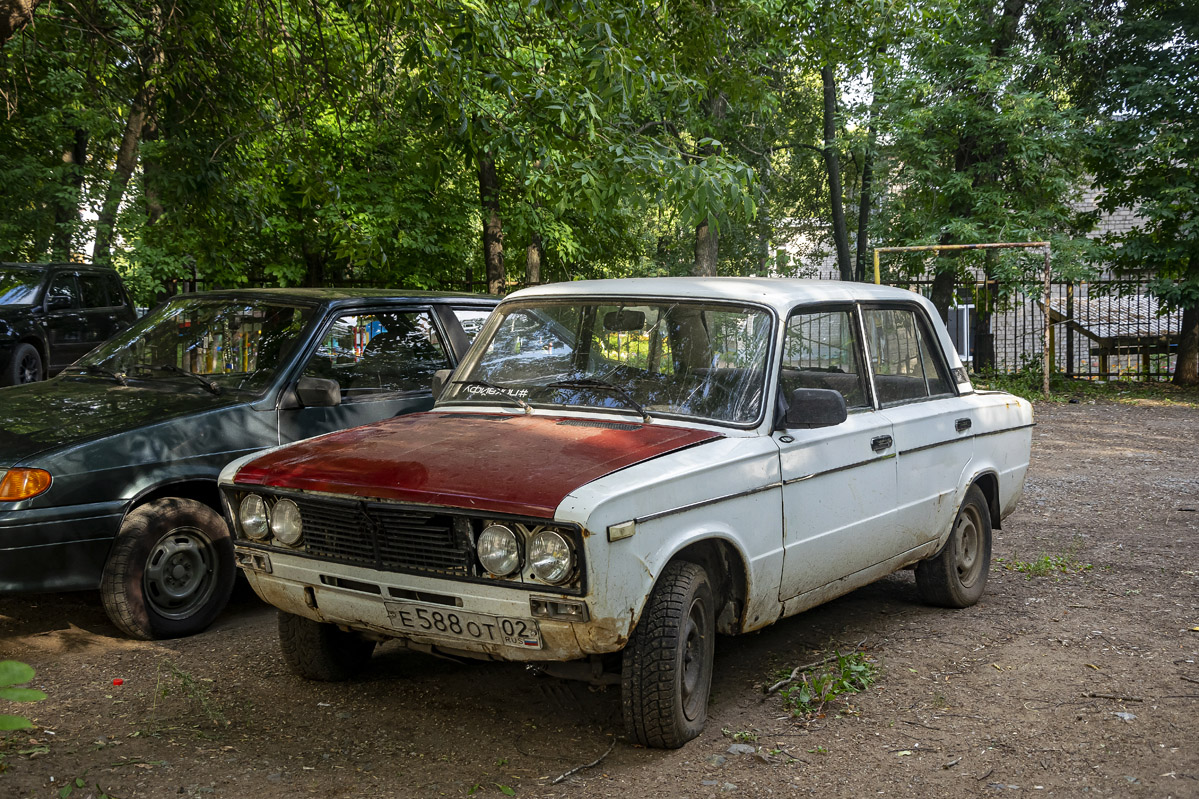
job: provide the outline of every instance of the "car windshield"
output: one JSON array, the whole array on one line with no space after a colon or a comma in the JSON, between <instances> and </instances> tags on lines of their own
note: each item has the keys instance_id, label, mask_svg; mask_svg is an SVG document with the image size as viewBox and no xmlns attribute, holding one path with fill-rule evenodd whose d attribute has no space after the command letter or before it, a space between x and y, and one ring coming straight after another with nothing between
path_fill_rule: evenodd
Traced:
<instances>
[{"instance_id":1,"label":"car windshield","mask_svg":"<svg viewBox=\"0 0 1199 799\"><path fill-rule=\"evenodd\" d=\"M266 388L293 348L315 311L311 308L248 299L175 298L98 348L67 370L73 374L107 375L121 379L191 382L201 388L260 392Z\"/></svg>"},{"instance_id":2,"label":"car windshield","mask_svg":"<svg viewBox=\"0 0 1199 799\"><path fill-rule=\"evenodd\" d=\"M466 363L442 397L443 402L608 409L632 414L694 417L713 422L746 425L760 418L772 331L772 316L762 308L712 303L630 299L601 301L587 300L529 302L501 306L480 335Z\"/></svg>"},{"instance_id":3,"label":"car windshield","mask_svg":"<svg viewBox=\"0 0 1199 799\"><path fill-rule=\"evenodd\" d=\"M38 289L45 277L44 273L30 269L17 269L0 267L0 305L30 305L35 302Z\"/></svg>"}]
</instances>

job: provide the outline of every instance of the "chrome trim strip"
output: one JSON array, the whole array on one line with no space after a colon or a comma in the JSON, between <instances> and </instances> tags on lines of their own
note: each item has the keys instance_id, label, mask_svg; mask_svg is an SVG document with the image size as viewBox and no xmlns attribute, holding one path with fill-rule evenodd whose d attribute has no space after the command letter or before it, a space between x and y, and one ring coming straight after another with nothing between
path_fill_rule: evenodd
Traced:
<instances>
[{"instance_id":1,"label":"chrome trim strip","mask_svg":"<svg viewBox=\"0 0 1199 799\"><path fill-rule=\"evenodd\" d=\"M774 482L759 487L688 504L650 514L633 519L634 523L639 524L675 514L692 510L727 501L763 492L782 487L783 482Z\"/></svg>"},{"instance_id":2,"label":"chrome trim strip","mask_svg":"<svg viewBox=\"0 0 1199 799\"><path fill-rule=\"evenodd\" d=\"M822 476L848 470L873 463L890 459L897 457L896 453L892 452L884 455L818 472L789 479L783 482L784 486L801 482Z\"/></svg>"}]
</instances>

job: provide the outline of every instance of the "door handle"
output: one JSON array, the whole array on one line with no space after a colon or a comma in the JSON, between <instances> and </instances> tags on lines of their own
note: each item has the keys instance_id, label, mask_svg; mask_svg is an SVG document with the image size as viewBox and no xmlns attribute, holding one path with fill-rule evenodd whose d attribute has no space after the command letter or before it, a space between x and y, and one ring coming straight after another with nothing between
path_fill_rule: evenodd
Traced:
<instances>
[{"instance_id":1,"label":"door handle","mask_svg":"<svg viewBox=\"0 0 1199 799\"><path fill-rule=\"evenodd\" d=\"M973 422L968 418L962 418L955 421L955 428L957 432L963 432L971 428Z\"/></svg>"},{"instance_id":2,"label":"door handle","mask_svg":"<svg viewBox=\"0 0 1199 799\"><path fill-rule=\"evenodd\" d=\"M893 443L892 435L884 435L873 438L871 442L872 449L876 452L881 452L891 447Z\"/></svg>"}]
</instances>

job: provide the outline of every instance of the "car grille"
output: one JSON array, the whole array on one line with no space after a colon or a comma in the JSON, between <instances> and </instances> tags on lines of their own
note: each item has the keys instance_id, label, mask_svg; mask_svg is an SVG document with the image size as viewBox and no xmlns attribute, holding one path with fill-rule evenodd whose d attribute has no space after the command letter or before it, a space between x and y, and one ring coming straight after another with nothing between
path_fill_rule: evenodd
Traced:
<instances>
[{"instance_id":1,"label":"car grille","mask_svg":"<svg viewBox=\"0 0 1199 799\"><path fill-rule=\"evenodd\" d=\"M455 535L452 516L395 507L381 503L334 503L306 499L298 501L304 525L304 548L307 553L345 563L392 571L432 573L449 576L470 577L473 554L469 543Z\"/></svg>"}]
</instances>

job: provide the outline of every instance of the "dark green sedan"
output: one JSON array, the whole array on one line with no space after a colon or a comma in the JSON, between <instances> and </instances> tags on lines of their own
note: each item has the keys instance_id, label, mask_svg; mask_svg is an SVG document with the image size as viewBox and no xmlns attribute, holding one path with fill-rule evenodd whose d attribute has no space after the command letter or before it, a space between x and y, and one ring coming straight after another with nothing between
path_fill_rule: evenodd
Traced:
<instances>
[{"instance_id":1,"label":"dark green sedan","mask_svg":"<svg viewBox=\"0 0 1199 799\"><path fill-rule=\"evenodd\" d=\"M221 514L216 480L222 466L238 456L293 441L432 407L432 373L455 366L494 304L492 298L434 293L317 289L267 289L212 292L177 296L49 381L0 389L0 594L98 589L109 617L127 634L145 639L185 636L205 629L226 605L236 573L232 541Z\"/></svg>"}]
</instances>

